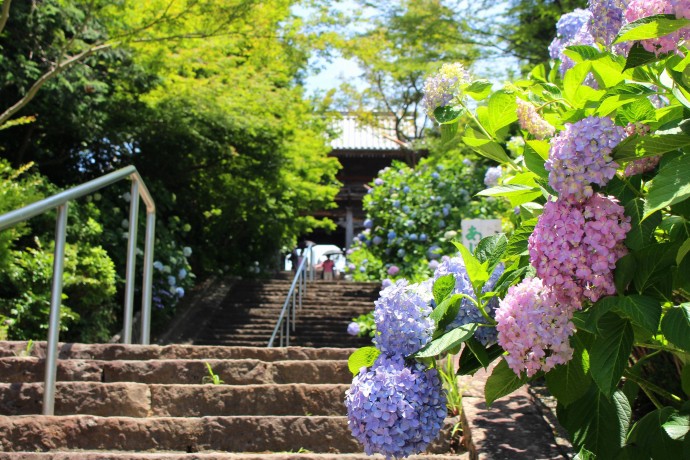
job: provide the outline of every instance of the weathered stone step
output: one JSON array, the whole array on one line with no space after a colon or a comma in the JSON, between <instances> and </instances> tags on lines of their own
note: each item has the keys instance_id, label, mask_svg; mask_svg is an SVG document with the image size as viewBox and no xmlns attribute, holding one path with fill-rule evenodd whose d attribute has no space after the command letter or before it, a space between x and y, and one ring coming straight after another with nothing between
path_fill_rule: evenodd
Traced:
<instances>
[{"instance_id":1,"label":"weathered stone step","mask_svg":"<svg viewBox=\"0 0 690 460\"><path fill-rule=\"evenodd\" d=\"M143 453L84 451L65 451L63 452L7 452L1 457L5 460L380 460L386 458L381 455L368 456L361 453L341 453L337 454L315 453L246 453L204 452L191 454L163 452L151 453ZM443 454L423 454L406 457L407 460L467 460L470 456L466 453L453 455Z\"/></svg>"},{"instance_id":2,"label":"weathered stone step","mask_svg":"<svg viewBox=\"0 0 690 460\"><path fill-rule=\"evenodd\" d=\"M170 359L199 359L203 360L214 359L257 359L265 361L296 360L330 360L347 359L354 349L336 348L322 348L317 350L309 348L298 347L266 348L265 344L259 347L211 346L187 345L167 345L163 346L151 345L93 344L59 343L59 359L133 360ZM16 357L22 354L27 348L27 342L21 341L0 341L0 357ZM45 350L46 342L42 341L33 343L31 355L37 357L45 356Z\"/></svg>"},{"instance_id":3,"label":"weathered stone step","mask_svg":"<svg viewBox=\"0 0 690 460\"><path fill-rule=\"evenodd\" d=\"M135 382L153 384L201 384L203 378L208 375L207 362L212 368L214 373L230 385L240 384L299 383L323 384L328 383L350 383L352 377L344 360L286 361L267 362L253 359L225 360L181 360L119 361L75 360L58 360L57 381ZM28 382L39 382L44 380L45 361L37 358L27 358L7 357L0 359L0 382L5 383Z\"/></svg>"},{"instance_id":4,"label":"weathered stone step","mask_svg":"<svg viewBox=\"0 0 690 460\"><path fill-rule=\"evenodd\" d=\"M144 418L118 417L100 417L88 415L60 416L31 415L14 417L0 416L0 451L6 452L31 451L55 451L67 449L141 451L161 450L166 451L191 452L214 450L237 452L282 452L303 449L318 453L357 453L363 450L351 434L345 416L286 416L278 417L246 416L184 418L174 417ZM449 422L429 450L433 453L447 452L449 448L449 431L452 425Z\"/></svg>"},{"instance_id":5,"label":"weathered stone step","mask_svg":"<svg viewBox=\"0 0 690 460\"><path fill-rule=\"evenodd\" d=\"M323 415L330 416L346 414L344 399L348 384L321 384L317 385L299 384L269 385L168 385L132 383L68 382L57 382L56 389L55 415L87 414L101 416L152 417L186 417L248 415ZM42 410L43 383L17 383L13 384L0 384L0 415L17 415L40 414Z\"/></svg>"}]
</instances>

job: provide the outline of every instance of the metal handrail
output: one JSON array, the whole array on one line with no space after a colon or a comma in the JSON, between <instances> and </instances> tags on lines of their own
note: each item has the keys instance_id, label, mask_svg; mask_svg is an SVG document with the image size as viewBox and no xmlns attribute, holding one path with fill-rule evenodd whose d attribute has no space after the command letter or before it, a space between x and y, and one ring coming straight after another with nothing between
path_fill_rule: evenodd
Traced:
<instances>
[{"instance_id":1,"label":"metal handrail","mask_svg":"<svg viewBox=\"0 0 690 460\"><path fill-rule=\"evenodd\" d=\"M123 179L128 178L132 179L126 273L123 343L131 343L132 327L135 265L139 198L143 200L146 206L146 229L143 273L141 343L149 345L151 316L153 248L155 233L155 204L145 184L134 166L128 166L21 208L0 216L0 231L56 208L57 214L48 337L47 346L43 406L43 415L53 415L56 383L59 329L60 323L60 308L62 295L68 202L86 196Z\"/></svg>"},{"instance_id":2,"label":"metal handrail","mask_svg":"<svg viewBox=\"0 0 690 460\"><path fill-rule=\"evenodd\" d=\"M279 347L290 346L290 326L292 323L292 331L295 332L296 314L296 310L302 308L302 296L306 292L307 280L310 276L313 281L313 273L309 273L307 270L308 263L313 269L313 264L310 264L313 253L310 245L308 256L303 257L296 271L295 277L292 282L273 332L269 340L267 347L273 347L275 339L279 336Z\"/></svg>"}]
</instances>

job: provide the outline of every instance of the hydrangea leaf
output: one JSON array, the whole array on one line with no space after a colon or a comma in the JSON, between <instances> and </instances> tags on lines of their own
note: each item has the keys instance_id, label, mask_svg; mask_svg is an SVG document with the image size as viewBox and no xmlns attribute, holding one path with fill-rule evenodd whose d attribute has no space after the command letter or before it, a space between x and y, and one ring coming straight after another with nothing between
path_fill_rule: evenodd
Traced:
<instances>
[{"instance_id":1,"label":"hydrangea leaf","mask_svg":"<svg viewBox=\"0 0 690 460\"><path fill-rule=\"evenodd\" d=\"M527 253L528 247L528 239L533 232L537 222L537 217L526 221L523 221L521 226L513 232L508 242L508 246L505 253L505 257L519 256Z\"/></svg>"},{"instance_id":2,"label":"hydrangea leaf","mask_svg":"<svg viewBox=\"0 0 690 460\"><path fill-rule=\"evenodd\" d=\"M502 257L507 247L508 241L505 234L501 233L484 238L479 242L475 251L475 257L482 263L488 262L488 271L493 273L493 270L501 260Z\"/></svg>"},{"instance_id":3,"label":"hydrangea leaf","mask_svg":"<svg viewBox=\"0 0 690 460\"><path fill-rule=\"evenodd\" d=\"M577 92L582 86L583 82L591 70L592 66L592 63L588 61L577 64L565 74L563 83L564 87L564 95L571 104L575 102L576 98Z\"/></svg>"},{"instance_id":4,"label":"hydrangea leaf","mask_svg":"<svg viewBox=\"0 0 690 460\"><path fill-rule=\"evenodd\" d=\"M628 443L636 448L648 458L661 459L678 459L683 458L683 446L681 442L672 440L663 428L663 426L676 411L670 407L663 407L647 414L638 421L633 427L628 437Z\"/></svg>"},{"instance_id":5,"label":"hydrangea leaf","mask_svg":"<svg viewBox=\"0 0 690 460\"><path fill-rule=\"evenodd\" d=\"M528 142L525 148L524 153L524 157L525 163L528 169L533 173L539 177L543 179L548 180L549 174L544 165L545 164L545 160Z\"/></svg>"},{"instance_id":6,"label":"hydrangea leaf","mask_svg":"<svg viewBox=\"0 0 690 460\"><path fill-rule=\"evenodd\" d=\"M622 43L628 41L636 41L662 37L670 34L684 27L690 25L690 19L678 19L672 14L659 14L641 18L622 27L612 44Z\"/></svg>"},{"instance_id":7,"label":"hydrangea leaf","mask_svg":"<svg viewBox=\"0 0 690 460\"><path fill-rule=\"evenodd\" d=\"M504 350L497 343L487 348L483 348L479 342L472 338L466 342L459 359L457 374L460 375L472 375L478 370L483 367L485 368L497 358L503 354ZM479 348L482 348L484 353L478 352ZM486 356L486 359L483 357L485 352Z\"/></svg>"},{"instance_id":8,"label":"hydrangea leaf","mask_svg":"<svg viewBox=\"0 0 690 460\"><path fill-rule=\"evenodd\" d=\"M456 282L454 277L451 273L438 278L434 283L432 289L433 296L436 304L440 306L443 301L452 293L455 287Z\"/></svg>"},{"instance_id":9,"label":"hydrangea leaf","mask_svg":"<svg viewBox=\"0 0 690 460\"><path fill-rule=\"evenodd\" d=\"M481 293L482 288L490 276L488 269L488 263L482 263L473 255L470 252L463 244L454 241L454 244L462 256L466 269L468 277L474 289L475 293Z\"/></svg>"},{"instance_id":10,"label":"hydrangea leaf","mask_svg":"<svg viewBox=\"0 0 690 460\"><path fill-rule=\"evenodd\" d=\"M357 375L362 367L368 367L372 366L380 354L379 350L372 346L360 348L351 354L348 360L348 367L353 375Z\"/></svg>"},{"instance_id":11,"label":"hydrangea leaf","mask_svg":"<svg viewBox=\"0 0 690 460\"><path fill-rule=\"evenodd\" d=\"M527 381L525 377L516 375L510 368L505 360L502 358L494 368L491 375L487 379L485 387L485 398L487 406L490 406L494 401L511 393L524 385Z\"/></svg>"},{"instance_id":12,"label":"hydrangea leaf","mask_svg":"<svg viewBox=\"0 0 690 460\"><path fill-rule=\"evenodd\" d=\"M494 291L498 293L499 297L502 297L510 286L511 286L519 279L521 279L528 269L528 266L524 266L522 267L506 270L497 281L494 287Z\"/></svg>"},{"instance_id":13,"label":"hydrangea leaf","mask_svg":"<svg viewBox=\"0 0 690 460\"><path fill-rule=\"evenodd\" d=\"M637 100L630 104L624 106L617 111L616 119L623 125L630 123L655 121L656 117L656 112L649 99L645 97Z\"/></svg>"},{"instance_id":14,"label":"hydrangea leaf","mask_svg":"<svg viewBox=\"0 0 690 460\"><path fill-rule=\"evenodd\" d=\"M590 351L591 367L590 371L593 379L603 394L607 397L611 396L616 388L625 368L633 346L634 338L633 328L629 321L610 312L600 318L597 329L598 333Z\"/></svg>"},{"instance_id":15,"label":"hydrangea leaf","mask_svg":"<svg viewBox=\"0 0 690 460\"><path fill-rule=\"evenodd\" d=\"M493 84L487 80L476 80L471 83L463 92L468 95L474 99L480 101L486 98L491 92L491 88Z\"/></svg>"},{"instance_id":16,"label":"hydrangea leaf","mask_svg":"<svg viewBox=\"0 0 690 460\"><path fill-rule=\"evenodd\" d=\"M614 392L611 398L607 398L603 393L599 392L596 385L592 385L587 393L579 399L566 407L561 404L557 407L558 419L571 436L574 448L578 450L584 447L602 459L615 459L624 445L631 417L631 408L627 398L621 391Z\"/></svg>"},{"instance_id":17,"label":"hydrangea leaf","mask_svg":"<svg viewBox=\"0 0 690 460\"><path fill-rule=\"evenodd\" d=\"M627 70L662 60L668 56L668 54L661 54L658 56L654 53L648 51L639 43L635 43L630 50L628 54L624 70Z\"/></svg>"},{"instance_id":18,"label":"hydrangea leaf","mask_svg":"<svg viewBox=\"0 0 690 460\"><path fill-rule=\"evenodd\" d=\"M690 145L690 136L683 134L665 134L661 135L632 136L624 140L613 149L613 158L617 161L628 161L640 158L665 154Z\"/></svg>"},{"instance_id":19,"label":"hydrangea leaf","mask_svg":"<svg viewBox=\"0 0 690 460\"><path fill-rule=\"evenodd\" d=\"M577 63L585 61L595 60L599 58L605 54L593 46L583 45L575 45L573 46L567 46L563 52L566 56L570 57L573 61Z\"/></svg>"},{"instance_id":20,"label":"hydrangea leaf","mask_svg":"<svg viewBox=\"0 0 690 460\"><path fill-rule=\"evenodd\" d=\"M683 368L681 374L681 385L684 392L687 396L690 396L690 364L686 364Z\"/></svg>"},{"instance_id":21,"label":"hydrangea leaf","mask_svg":"<svg viewBox=\"0 0 690 460\"><path fill-rule=\"evenodd\" d=\"M623 295L632 281L635 275L637 263L633 254L627 254L616 261L616 269L614 272L614 282L618 294Z\"/></svg>"},{"instance_id":22,"label":"hydrangea leaf","mask_svg":"<svg viewBox=\"0 0 690 460\"><path fill-rule=\"evenodd\" d=\"M636 263L637 269L634 274L633 280L635 288L640 294L655 287L655 283L659 283L662 278L671 278L670 268L675 262L675 258L680 244L676 242L670 243L655 244L648 246L641 250L635 252Z\"/></svg>"},{"instance_id":23,"label":"hydrangea leaf","mask_svg":"<svg viewBox=\"0 0 690 460\"><path fill-rule=\"evenodd\" d=\"M440 127L442 140L445 142L452 140L458 132L458 127L459 123L455 123L447 124L441 124Z\"/></svg>"},{"instance_id":24,"label":"hydrangea leaf","mask_svg":"<svg viewBox=\"0 0 690 460\"><path fill-rule=\"evenodd\" d=\"M425 358L437 356L456 347L472 337L477 327L477 323L470 323L461 326L446 333L442 336L433 340L425 345L422 349L412 355L412 357L419 358Z\"/></svg>"},{"instance_id":25,"label":"hydrangea leaf","mask_svg":"<svg viewBox=\"0 0 690 460\"><path fill-rule=\"evenodd\" d=\"M592 71L601 88L611 88L625 80L623 73L624 63L620 62L615 57L608 55L606 55L594 61L593 60Z\"/></svg>"},{"instance_id":26,"label":"hydrangea leaf","mask_svg":"<svg viewBox=\"0 0 690 460\"><path fill-rule=\"evenodd\" d=\"M661 322L661 329L667 340L674 345L686 351L690 351L690 303L685 303L670 309L665 315Z\"/></svg>"},{"instance_id":27,"label":"hydrangea leaf","mask_svg":"<svg viewBox=\"0 0 690 460\"><path fill-rule=\"evenodd\" d=\"M456 317L460 308L463 297L461 294L454 294L453 296L447 297L434 309L430 315L430 318L436 323L436 331L433 338L435 338L443 334L446 328ZM455 287L455 279L452 274L446 275L451 277L453 281L453 285L451 289Z\"/></svg>"},{"instance_id":28,"label":"hydrangea leaf","mask_svg":"<svg viewBox=\"0 0 690 460\"><path fill-rule=\"evenodd\" d=\"M462 138L463 142L481 155L500 163L509 163L510 159L501 145L494 141L483 136L474 130L469 129L466 136Z\"/></svg>"},{"instance_id":29,"label":"hydrangea leaf","mask_svg":"<svg viewBox=\"0 0 690 460\"><path fill-rule=\"evenodd\" d=\"M655 212L649 217L645 219L643 214L645 202L640 198L636 198L625 204L625 214L631 218L631 228L626 237L625 243L627 247L633 250L639 250L652 243L656 227L661 223L662 217L660 212Z\"/></svg>"},{"instance_id":30,"label":"hydrangea leaf","mask_svg":"<svg viewBox=\"0 0 690 460\"><path fill-rule=\"evenodd\" d=\"M670 416L669 418L662 426L667 435L674 440L683 440L690 430L690 415L686 413L677 413Z\"/></svg>"},{"instance_id":31,"label":"hydrangea leaf","mask_svg":"<svg viewBox=\"0 0 690 460\"><path fill-rule=\"evenodd\" d=\"M637 295L632 295L623 297L616 297L617 301L613 311L622 317L628 319L632 322L633 326L637 326L643 329L649 334L654 334L658 331L662 310L660 302L656 299L652 297Z\"/></svg>"},{"instance_id":32,"label":"hydrangea leaf","mask_svg":"<svg viewBox=\"0 0 690 460\"><path fill-rule=\"evenodd\" d=\"M552 395L556 397L558 401L566 406L574 402L584 395L589 389L592 383L592 378L588 375L589 363L588 352L577 341L573 340L574 352L573 357L569 362L557 366L545 375L547 386Z\"/></svg>"},{"instance_id":33,"label":"hydrangea leaf","mask_svg":"<svg viewBox=\"0 0 690 460\"><path fill-rule=\"evenodd\" d=\"M464 109L460 107L448 106L437 107L434 111L434 117L439 124L451 124L456 123L461 117L464 111Z\"/></svg>"},{"instance_id":34,"label":"hydrangea leaf","mask_svg":"<svg viewBox=\"0 0 690 460\"><path fill-rule=\"evenodd\" d=\"M488 104L488 126L484 126L492 136L497 137L498 132L502 129L517 121L517 109L515 95L506 91L501 90L494 93L490 98Z\"/></svg>"}]
</instances>

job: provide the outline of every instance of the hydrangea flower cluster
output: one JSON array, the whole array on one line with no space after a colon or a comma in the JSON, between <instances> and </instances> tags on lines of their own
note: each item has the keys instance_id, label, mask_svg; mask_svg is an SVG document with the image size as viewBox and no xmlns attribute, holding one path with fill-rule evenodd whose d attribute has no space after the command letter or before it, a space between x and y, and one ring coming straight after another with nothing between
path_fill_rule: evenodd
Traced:
<instances>
[{"instance_id":1,"label":"hydrangea flower cluster","mask_svg":"<svg viewBox=\"0 0 690 460\"><path fill-rule=\"evenodd\" d=\"M625 13L625 17L629 23L636 20L658 14L674 14L679 18L686 18L690 17L690 9L686 0L631 0ZM640 42L644 49L657 55L670 52L677 50L678 42L684 39L690 39L690 27L685 27L670 34L658 38L642 40Z\"/></svg>"},{"instance_id":2,"label":"hydrangea flower cluster","mask_svg":"<svg viewBox=\"0 0 690 460\"><path fill-rule=\"evenodd\" d=\"M568 197L580 201L593 195L593 190L591 184L604 185L615 175L618 164L614 162L611 156L612 149L625 138L626 134L623 128L615 125L611 118L590 116L573 124L566 124L565 129L552 139L549 157L545 164L545 168L549 171L549 184L558 192L560 197Z\"/></svg>"},{"instance_id":3,"label":"hydrangea flower cluster","mask_svg":"<svg viewBox=\"0 0 690 460\"><path fill-rule=\"evenodd\" d=\"M657 166L660 161L661 157L659 156L652 156L634 160L627 164L624 173L626 177L629 177L651 171Z\"/></svg>"},{"instance_id":4,"label":"hydrangea flower cluster","mask_svg":"<svg viewBox=\"0 0 690 460\"><path fill-rule=\"evenodd\" d=\"M630 218L624 215L624 209L615 198L596 194L582 203L575 203L568 200L548 201L528 242L530 260L544 284L552 289L558 301L562 304L580 308L583 296L593 302L606 295L615 294L615 288L612 271L618 259L628 252L623 243L630 228Z\"/></svg>"},{"instance_id":5,"label":"hydrangea flower cluster","mask_svg":"<svg viewBox=\"0 0 690 460\"><path fill-rule=\"evenodd\" d=\"M575 330L572 320L573 309L560 304L554 291L538 278L525 278L522 282L509 288L507 294L501 301L496 315L499 345L508 353L505 358L510 368L519 376L524 371L529 378L541 370L547 372L557 365L568 362L572 358L573 350L569 343L569 338Z\"/></svg>"},{"instance_id":6,"label":"hydrangea flower cluster","mask_svg":"<svg viewBox=\"0 0 690 460\"><path fill-rule=\"evenodd\" d=\"M417 285L409 285L407 280L401 279L394 284L381 291L380 298L375 302L374 317L377 333L373 340L376 347L384 354L391 356L398 355L407 356L419 350L430 341L436 324L429 316L432 310L427 300L416 291Z\"/></svg>"},{"instance_id":7,"label":"hydrangea flower cluster","mask_svg":"<svg viewBox=\"0 0 690 460\"><path fill-rule=\"evenodd\" d=\"M439 432L447 413L445 396L442 390L442 385L436 369L427 369L421 364L406 365L402 357L389 357L382 354L368 371L361 371L353 380L352 386L346 393L345 403L347 408L348 424L355 438L363 444L366 454L371 455L378 453L385 455L387 459L406 457L423 451Z\"/></svg>"},{"instance_id":8,"label":"hydrangea flower cluster","mask_svg":"<svg viewBox=\"0 0 690 460\"><path fill-rule=\"evenodd\" d=\"M572 12L562 15L557 24L557 35L549 46L549 54L552 59L560 59L561 63L560 70L561 75L574 66L574 61L564 54L566 47L576 45L593 45L595 42L594 38L590 32L588 26L592 19L592 13L588 10L578 8Z\"/></svg>"},{"instance_id":9,"label":"hydrangea flower cluster","mask_svg":"<svg viewBox=\"0 0 690 460\"><path fill-rule=\"evenodd\" d=\"M444 256L441 263L438 266L433 277L434 281L442 276L453 273L456 283L453 294L463 293L476 299L463 261L461 257L452 257ZM469 323L476 323L485 324L486 320L477 307L469 299L463 299L460 306L457 316L448 326L447 331ZM474 337L485 346L496 342L496 330L491 327L480 327L475 332ZM499 265L494 271L489 280L484 284L483 292L488 292L492 290L496 282L504 270L503 265ZM498 298L492 298L484 309L492 318L498 306Z\"/></svg>"},{"instance_id":10,"label":"hydrangea flower cluster","mask_svg":"<svg viewBox=\"0 0 690 460\"><path fill-rule=\"evenodd\" d=\"M434 120L433 112L436 108L448 105L452 100L461 95L463 86L470 82L470 77L469 73L462 64L458 63L451 64L447 63L442 66L437 74L426 79L424 86L424 97L423 102L429 117Z\"/></svg>"},{"instance_id":11,"label":"hydrangea flower cluster","mask_svg":"<svg viewBox=\"0 0 690 460\"><path fill-rule=\"evenodd\" d=\"M527 131L537 139L541 140L547 137L553 136L555 132L555 128L545 120L542 116L538 114L534 106L520 98L516 98L517 106L517 111L518 121L521 128Z\"/></svg>"},{"instance_id":12,"label":"hydrangea flower cluster","mask_svg":"<svg viewBox=\"0 0 690 460\"><path fill-rule=\"evenodd\" d=\"M603 44L607 47L611 47L611 45L621 28L626 23L624 13L630 0L589 0L588 7L593 19L588 24L589 30L596 42ZM613 46L613 51L620 54L626 54L631 45L630 43L621 43Z\"/></svg>"},{"instance_id":13,"label":"hydrangea flower cluster","mask_svg":"<svg viewBox=\"0 0 690 460\"><path fill-rule=\"evenodd\" d=\"M499 180L503 173L501 166L497 166L495 167L489 167L485 174L484 180L484 184L488 187L492 187L498 185Z\"/></svg>"}]
</instances>

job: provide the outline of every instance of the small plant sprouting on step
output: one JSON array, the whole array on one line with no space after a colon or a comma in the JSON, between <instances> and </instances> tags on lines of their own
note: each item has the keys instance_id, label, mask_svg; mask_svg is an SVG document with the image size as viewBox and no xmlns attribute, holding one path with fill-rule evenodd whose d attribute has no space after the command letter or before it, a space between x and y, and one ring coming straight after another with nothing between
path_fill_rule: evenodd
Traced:
<instances>
[{"instance_id":1,"label":"small plant sprouting on step","mask_svg":"<svg viewBox=\"0 0 690 460\"><path fill-rule=\"evenodd\" d=\"M34 346L34 342L30 339L27 343L24 350L22 350L16 355L19 357L30 357Z\"/></svg>"},{"instance_id":2,"label":"small plant sprouting on step","mask_svg":"<svg viewBox=\"0 0 690 460\"><path fill-rule=\"evenodd\" d=\"M209 363L205 362L204 364L206 365L208 372L209 375L203 377L202 382L202 384L208 384L219 385L224 384L224 381L220 379L219 375L215 374L212 369L212 368Z\"/></svg>"},{"instance_id":3,"label":"small plant sprouting on step","mask_svg":"<svg viewBox=\"0 0 690 460\"><path fill-rule=\"evenodd\" d=\"M438 367L439 374L443 382L443 386L446 394L448 413L453 416L460 416L462 409L462 395L458 386L458 380L454 369L452 355L447 355L444 365Z\"/></svg>"}]
</instances>

